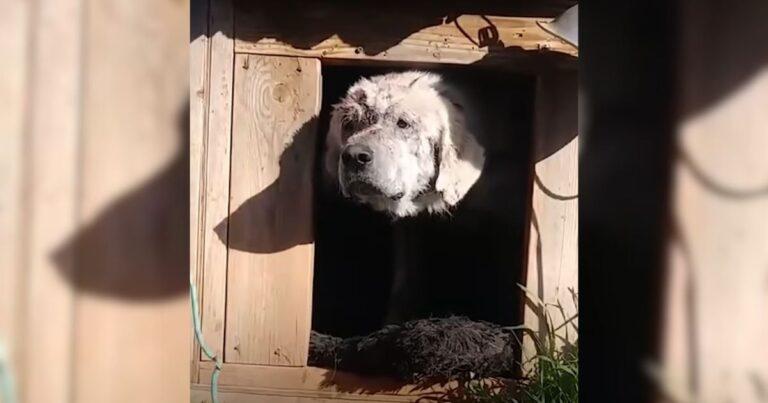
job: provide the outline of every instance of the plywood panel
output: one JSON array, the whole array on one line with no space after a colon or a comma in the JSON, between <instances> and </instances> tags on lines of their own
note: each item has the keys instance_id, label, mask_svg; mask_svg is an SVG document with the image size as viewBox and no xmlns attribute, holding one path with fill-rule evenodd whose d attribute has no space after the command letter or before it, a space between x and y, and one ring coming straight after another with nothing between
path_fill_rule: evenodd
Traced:
<instances>
[{"instance_id":1,"label":"plywood panel","mask_svg":"<svg viewBox=\"0 0 768 403\"><path fill-rule=\"evenodd\" d=\"M320 62L314 59L244 55L237 55L235 63L235 94L233 118L232 179L230 199L226 350L226 362L298 366L306 365L311 317L312 272L313 264L313 168L316 143L316 118L320 108Z\"/></svg>"},{"instance_id":2,"label":"plywood panel","mask_svg":"<svg viewBox=\"0 0 768 403\"><path fill-rule=\"evenodd\" d=\"M553 325L557 327L577 312L576 297L578 290L578 139L576 135L577 125L577 74L556 74L540 77L537 88L534 151L535 162L533 177L531 222L526 287L534 297L527 300L524 316L525 325L536 331L544 331L543 310L536 306L537 300L547 304L562 304L563 312L553 305L545 307L552 319ZM573 326L564 326L557 334L575 341L577 337ZM524 349L525 359L536 353L530 339L526 338Z\"/></svg>"},{"instance_id":3,"label":"plywood panel","mask_svg":"<svg viewBox=\"0 0 768 403\"><path fill-rule=\"evenodd\" d=\"M203 252L198 259L198 270L203 272L203 283L199 288L203 296L201 301L202 331L208 345L221 357L224 350L224 341L227 256L226 241L228 232L226 220L216 233L215 228L227 217L229 205L229 186L232 108L233 63L234 52L232 35L234 18L231 0L211 0L209 25L210 41L209 105L207 119L207 130L203 153L204 172L200 184L202 196L200 205L202 220L200 224L201 237L197 248ZM203 361L208 359L200 354Z\"/></svg>"}]
</instances>

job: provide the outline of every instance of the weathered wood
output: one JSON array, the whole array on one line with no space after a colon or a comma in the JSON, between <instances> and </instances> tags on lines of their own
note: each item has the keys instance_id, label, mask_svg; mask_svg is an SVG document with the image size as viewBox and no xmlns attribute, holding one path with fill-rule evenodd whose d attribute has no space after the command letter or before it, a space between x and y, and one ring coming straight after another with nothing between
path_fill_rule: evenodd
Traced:
<instances>
[{"instance_id":1,"label":"weathered wood","mask_svg":"<svg viewBox=\"0 0 768 403\"><path fill-rule=\"evenodd\" d=\"M765 155L768 148L768 70L764 67L768 46L763 40L749 47L733 46L737 41L765 30L765 21L758 17L768 13L768 2L741 2L731 5L683 1L679 4L682 21L677 75L680 92L677 107L681 118L673 169L671 214L672 224L669 267L665 281L662 369L661 385L673 396L692 401L722 401L755 402L764 400L768 381L768 355L766 310L768 303L768 162ZM700 40L714 29L723 33L710 40Z\"/></svg>"},{"instance_id":2,"label":"weathered wood","mask_svg":"<svg viewBox=\"0 0 768 403\"><path fill-rule=\"evenodd\" d=\"M29 131L26 136L25 179L29 183L24 198L24 218L28 222L20 236L25 242L24 269L26 273L25 284L22 366L16 369L21 401L38 402L63 402L72 393L72 331L75 317L73 307L74 291L58 270L73 270L73 256L63 256L55 263L51 258L52 254L76 229L79 145L80 88L82 23L82 3L78 1L44 0L36 3L30 24L34 27L34 45L31 52L29 73L34 80L29 88Z\"/></svg>"},{"instance_id":3,"label":"weathered wood","mask_svg":"<svg viewBox=\"0 0 768 403\"><path fill-rule=\"evenodd\" d=\"M535 160L532 196L530 237L526 287L535 297L527 299L524 315L524 324L533 330L546 332L542 315L548 312L556 328L577 312L576 297L578 290L578 140L576 136L577 124L577 78L575 74L562 74L539 77L536 98L534 153ZM559 330L558 335L575 341L577 337L574 327L569 325ZM535 355L535 347L527 336L524 343L523 360ZM536 305L537 299L546 304L562 304L563 312L552 305L542 309ZM557 341L562 346L562 340Z\"/></svg>"},{"instance_id":4,"label":"weathered wood","mask_svg":"<svg viewBox=\"0 0 768 403\"><path fill-rule=\"evenodd\" d=\"M320 12L306 15L303 27L285 22L290 20L266 11L255 11L239 14L237 19L235 51L245 53L338 59L436 63L469 64L481 62L501 65L510 68L520 67L515 64L531 64L536 57L544 57L550 64L569 65L573 68L577 49L542 29L537 23L552 21L545 18L527 18L472 15L462 15L451 21L434 17L416 21L403 21L408 11L398 10L394 16L392 9L376 16L377 20L392 21L393 25L382 31L372 30L361 16L330 15ZM349 19L357 21L357 25L350 26Z\"/></svg>"},{"instance_id":5,"label":"weathered wood","mask_svg":"<svg viewBox=\"0 0 768 403\"><path fill-rule=\"evenodd\" d=\"M314 367L287 367L233 364L224 364L219 383L221 388L237 389L241 388L244 392L256 394L311 397L333 399L352 400L395 401L415 401L421 398L425 400L448 395L445 393L458 386L454 381L446 384L422 385L414 385L396 381L388 378L359 376L355 374ZM213 368L212 363L201 363L200 377L203 384L209 379Z\"/></svg>"},{"instance_id":6,"label":"weathered wood","mask_svg":"<svg viewBox=\"0 0 768 403\"><path fill-rule=\"evenodd\" d=\"M213 229L227 217L229 206L229 199L232 99L234 43L232 38L234 14L231 0L211 0L209 29L210 39L209 101L206 139L203 152L204 175L200 191L203 195L201 200L202 222L200 223L201 239L199 246L202 251L197 264L203 266L198 268L203 274L201 310L203 334L208 344L219 357L223 357L225 320L227 255L226 241L227 237L226 222L221 230L223 236L221 240ZM201 359L208 360L205 356L201 354Z\"/></svg>"},{"instance_id":7,"label":"weathered wood","mask_svg":"<svg viewBox=\"0 0 768 403\"><path fill-rule=\"evenodd\" d=\"M150 280L184 279L186 243L176 232L161 233L158 228L184 232L184 221L165 227L164 214L150 214L164 207L184 219L186 162L180 180L160 183L161 194L147 198L143 184L158 170L167 167L168 157L187 154L185 144L179 140L186 130L178 125L178 115L184 113L186 77L177 73L184 68L186 52L183 42L187 11L184 3L171 2L153 8L153 13L134 12L147 8L139 3L44 1L33 3L29 18L4 6L2 15L30 25L23 33L33 36L26 67L18 71L29 76L2 75L17 82L3 89L15 90L15 84L27 90L26 100L9 96L10 103L4 112L14 113L26 106L23 138L9 127L1 136L10 153L20 152L10 142L18 138L23 139L22 169L24 186L15 237L21 246L21 276L15 285L21 309L16 326L18 362L14 376L23 402L182 401L188 396L185 359L188 318L183 280L174 297L137 305L133 299L140 297L112 292L115 287L139 285L137 272L146 273L144 265L133 266L121 257L129 255L131 263L152 261L140 257L171 254L173 265L149 266L166 269ZM160 27L174 33L157 40L157 30L136 31L136 25ZM10 29L17 26L2 24L9 29L5 38L16 38ZM124 200L135 193L137 205ZM158 339L158 328L164 328L163 338ZM99 245L89 242L101 238Z\"/></svg>"},{"instance_id":8,"label":"weathered wood","mask_svg":"<svg viewBox=\"0 0 768 403\"><path fill-rule=\"evenodd\" d=\"M73 378L72 402L171 402L188 400L188 336L189 322L187 290L188 256L187 225L188 135L186 121L188 77L185 73L188 57L186 44L189 15L187 3L138 0L127 3L113 0L85 2L83 70L87 76L87 84L83 86L79 160L78 214L83 223L61 248L62 252L75 254L75 270L65 276L76 291L73 350L75 359L69 369ZM152 25L158 29L136 29Z\"/></svg>"},{"instance_id":9,"label":"weathered wood","mask_svg":"<svg viewBox=\"0 0 768 403\"><path fill-rule=\"evenodd\" d=\"M190 73L189 98L190 114L189 118L190 126L190 145L189 149L190 157L189 173L190 177L190 209L189 213L190 221L190 241L189 245L190 261L190 280L197 288L199 302L203 300L202 292L203 274L200 259L205 253L202 249L203 241L203 211L201 207L205 198L202 185L204 181L204 149L207 132L208 107L209 103L210 44L208 28L209 14L209 0L193 0L190 5L190 33L189 58ZM197 382L198 366L200 355L200 347L195 338L194 332L190 332L191 340L190 344L191 352L190 374L192 384Z\"/></svg>"},{"instance_id":10,"label":"weathered wood","mask_svg":"<svg viewBox=\"0 0 768 403\"><path fill-rule=\"evenodd\" d=\"M313 229L313 175L316 141L316 117L320 110L321 82L319 61L314 59L243 55L237 55L235 66L235 94L233 118L233 137L232 180L230 197L228 290L227 299L226 362L302 366L306 364L311 318L312 275L314 262Z\"/></svg>"},{"instance_id":11,"label":"weathered wood","mask_svg":"<svg viewBox=\"0 0 768 403\"><path fill-rule=\"evenodd\" d=\"M219 387L219 401L227 403L317 403L346 401L350 402L411 402L417 400L414 398L391 396L348 394L339 394L329 397L320 393L273 389L265 389L234 387ZM191 395L193 403L210 403L210 387L206 385L192 385Z\"/></svg>"},{"instance_id":12,"label":"weathered wood","mask_svg":"<svg viewBox=\"0 0 768 403\"><path fill-rule=\"evenodd\" d=\"M24 234L22 219L23 208L22 203L23 157L25 107L28 94L25 84L28 65L29 15L32 6L24 0L4 1L0 5L0 26L4 27L5 33L0 39L0 52L5 60L0 66L0 99L4 100L4 107L0 109L0 181L0 342L4 343L10 364L15 368L20 366L21 330L18 325L21 319L21 299L24 294L22 287L23 271L21 266L22 248L23 242L19 234Z\"/></svg>"},{"instance_id":13,"label":"weathered wood","mask_svg":"<svg viewBox=\"0 0 768 403\"><path fill-rule=\"evenodd\" d=\"M323 26L308 24L303 28L285 29L296 23L265 12L242 12L238 9L233 32L213 26L216 12L212 10L210 31L210 93L204 94L204 80L196 87L203 88L199 108L205 108L205 96L211 96L207 124L212 129L217 118L223 123L228 112L223 101L216 117L216 37L228 33L235 38L231 52L234 53L233 82L227 93L234 92L229 111L231 112L231 176L227 188L206 189L210 185L210 144L215 134L209 129L207 144L201 145L200 234L215 226L218 239L203 235L195 241L203 256L198 256L198 271L203 273L204 325L207 339L215 345L222 336L225 362L220 380L224 401L278 401L274 399L343 399L343 400L411 401L415 399L413 387L305 366L311 317L313 246L312 246L312 169L315 150L315 117L320 107L320 62L387 62L523 65L535 58L548 68L566 67L573 70L578 50L539 29L537 22L551 21L543 18L484 17L465 15L419 26L392 42L391 32L368 32L361 42L345 31L329 32L329 21ZM575 274L575 200L547 200L547 192L575 193L577 140L537 164L541 181L553 189L540 189L533 206L540 210L545 231L561 238L539 237L532 241L532 251L539 243L550 260L561 256L566 262L553 262L553 276ZM228 219L209 222L207 199L229 194ZM563 283L551 278L532 279L546 284L547 295L570 296L561 284L576 284L570 276ZM225 265L214 268L208 263L213 243L229 245ZM212 362L199 362L191 378L204 385L211 378ZM207 401L209 392L205 386L193 386L193 399ZM214 315L225 329L204 322ZM209 295L212 277L215 284L213 297ZM364 392L368 385L381 393ZM327 19L327 17L307 13L312 18ZM222 287L220 281L223 272L227 283ZM424 393L440 392L440 388L429 389ZM329 376L342 383L328 383ZM200 97L201 91L192 89L194 95ZM567 215L565 224L559 214Z\"/></svg>"}]
</instances>

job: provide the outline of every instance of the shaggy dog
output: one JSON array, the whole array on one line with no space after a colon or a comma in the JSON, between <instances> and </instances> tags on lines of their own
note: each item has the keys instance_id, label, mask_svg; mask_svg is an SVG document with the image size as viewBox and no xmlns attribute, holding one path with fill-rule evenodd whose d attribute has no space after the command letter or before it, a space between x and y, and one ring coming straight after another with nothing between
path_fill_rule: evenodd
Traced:
<instances>
[{"instance_id":1,"label":"shaggy dog","mask_svg":"<svg viewBox=\"0 0 768 403\"><path fill-rule=\"evenodd\" d=\"M518 310L516 299L515 243L522 244L522 238L516 235L514 193L498 198L503 191L517 190L507 180L524 171L509 164L519 143L509 140L513 127L502 127L514 113L486 84L450 75L410 71L363 78L348 87L339 85L336 94L342 94L341 101L331 107L323 164L327 198L319 215L321 234L317 241L313 325L309 356L310 365L369 374L394 376L410 382L433 378L464 379L469 376L506 376L512 373L517 346L512 335L501 326L512 324ZM390 220L369 210L384 212L395 220ZM494 143L494 132L505 143Z\"/></svg>"},{"instance_id":2,"label":"shaggy dog","mask_svg":"<svg viewBox=\"0 0 768 403\"><path fill-rule=\"evenodd\" d=\"M325 169L331 183L336 183L344 196L399 218L416 215L423 211L435 213L446 212L463 198L480 176L484 163L484 151L468 128L465 112L466 104L459 92L451 88L436 74L416 70L364 78L351 86L343 99L333 107L326 143Z\"/></svg>"},{"instance_id":3,"label":"shaggy dog","mask_svg":"<svg viewBox=\"0 0 768 403\"><path fill-rule=\"evenodd\" d=\"M321 187L317 200L316 247L313 298L313 326L317 331L343 337L370 333L390 324L402 324L409 320L455 315L507 325L517 324L520 310L518 289L524 253L529 181L529 137L533 81L529 77L443 69L440 74L412 71L385 74L343 69L329 71L323 88L326 95L324 153L319 161ZM349 77L368 77L352 81Z\"/></svg>"},{"instance_id":4,"label":"shaggy dog","mask_svg":"<svg viewBox=\"0 0 768 403\"><path fill-rule=\"evenodd\" d=\"M393 239L392 274L384 322L388 325L364 336L341 338L312 331L309 359L311 365L377 375L387 375L414 382L432 378L463 379L470 374L477 376L502 376L511 374L515 348L510 334L498 325L455 316L421 319L437 312L434 305L443 303L424 288L424 280L439 284L431 270L432 265L442 266L441 277L455 278L460 276L450 264L445 265L438 259L424 265L424 255L430 256L427 238L439 242L441 237L429 231L436 223L419 223L418 218L441 218L419 213L445 213L457 211L456 206L479 180L485 164L485 152L472 129L483 131L477 122L468 122L468 118L480 120L463 92L449 86L438 74L415 71L407 71L364 78L353 84L339 102L332 107L324 160L326 181L345 197L396 218L391 224ZM445 293L464 303L465 291L445 289ZM346 239L343 257L347 258L355 254L354 245ZM370 234L376 231L376 226L360 226L355 233ZM351 293L339 288L332 292L335 300ZM361 274L355 270L343 276L356 278ZM332 315L344 315L342 310L332 309ZM366 270L375 271L371 264L364 264ZM440 230L442 237L452 232ZM449 304L449 312L459 307ZM377 252L387 249L382 243Z\"/></svg>"}]
</instances>

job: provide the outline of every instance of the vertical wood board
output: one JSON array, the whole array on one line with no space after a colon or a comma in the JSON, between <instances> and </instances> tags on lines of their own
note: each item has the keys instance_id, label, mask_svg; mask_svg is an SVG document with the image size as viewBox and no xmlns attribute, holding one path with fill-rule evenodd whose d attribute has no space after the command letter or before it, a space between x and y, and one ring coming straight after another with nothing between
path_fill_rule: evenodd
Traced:
<instances>
[{"instance_id":1,"label":"vertical wood board","mask_svg":"<svg viewBox=\"0 0 768 403\"><path fill-rule=\"evenodd\" d=\"M21 250L23 243L20 236L22 232L22 186L24 157L24 123L27 112L24 107L27 101L28 95L25 84L28 61L28 52L27 45L29 29L28 24L31 8L28 2L21 0L13 0L0 3L0 26L5 27L6 31L0 39L0 51L4 56L4 61L0 67L0 98L5 100L4 107L0 109L0 177L0 341L5 349L10 365L14 368L20 364L18 359L22 338L18 325L21 319L22 285Z\"/></svg>"},{"instance_id":2,"label":"vertical wood board","mask_svg":"<svg viewBox=\"0 0 768 403\"><path fill-rule=\"evenodd\" d=\"M29 113L27 130L24 179L29 185L25 191L24 214L27 224L20 236L24 239L25 291L22 332L24 340L21 364L17 371L20 401L53 403L70 401L72 381L72 333L75 316L73 306L74 292L59 270L73 270L73 256L63 256L55 263L51 258L57 249L77 229L78 168L80 153L80 120L81 108L80 79L82 72L81 48L82 3L74 0L45 0L35 3L31 19L33 36L29 73L33 79L29 89Z\"/></svg>"},{"instance_id":3,"label":"vertical wood board","mask_svg":"<svg viewBox=\"0 0 768 403\"><path fill-rule=\"evenodd\" d=\"M190 140L189 189L190 204L189 217L190 241L189 245L190 281L197 286L198 302L202 301L201 288L203 281L202 265L199 260L204 254L202 250L203 224L203 211L204 189L202 185L204 174L204 149L207 130L208 107L209 103L210 43L208 28L209 14L209 0L193 0L190 4L189 87L189 108L190 112L189 121L190 128L189 133ZM200 355L200 347L196 341L194 332L190 332L190 375L192 384L198 382L198 366Z\"/></svg>"},{"instance_id":4,"label":"vertical wood board","mask_svg":"<svg viewBox=\"0 0 768 403\"><path fill-rule=\"evenodd\" d=\"M675 164L672 213L675 229L669 254L663 347L666 387L713 399L739 401L760 401L761 395L754 385L768 385L768 347L761 341L768 330L768 322L764 321L768 297L766 282L768 275L768 194L765 186L768 174L764 150L768 149L764 108L768 101L768 73L763 72L747 86L705 114L688 119L681 126L677 160Z\"/></svg>"},{"instance_id":5,"label":"vertical wood board","mask_svg":"<svg viewBox=\"0 0 768 403\"><path fill-rule=\"evenodd\" d=\"M75 300L74 362L70 370L74 377L72 399L76 403L105 402L172 402L188 400L188 347L186 342L190 325L187 294L188 266L188 147L187 110L188 5L184 2L170 2L105 0L84 3L84 32L82 110L78 209L82 224L61 248L75 253L76 271L67 278L77 293Z\"/></svg>"},{"instance_id":6,"label":"vertical wood board","mask_svg":"<svg viewBox=\"0 0 768 403\"><path fill-rule=\"evenodd\" d=\"M209 101L206 138L203 151L204 169L200 192L204 193L201 199L201 235L199 247L203 254L197 263L203 266L197 270L203 271L203 283L199 290L202 294L201 309L202 330L206 341L219 357L223 356L224 340L227 257L226 239L227 235L226 223L216 231L217 226L227 217L229 206L230 158L231 137L233 66L234 51L233 36L233 24L234 14L232 0L211 0L209 27L210 54ZM208 360L202 353L201 360Z\"/></svg>"},{"instance_id":7,"label":"vertical wood board","mask_svg":"<svg viewBox=\"0 0 768 403\"><path fill-rule=\"evenodd\" d=\"M536 161L533 172L532 207L526 287L533 297L527 298L524 314L524 324L535 331L545 332L544 313L548 312L555 328L578 312L576 296L578 292L578 139L576 135L577 125L577 83L575 74L565 73L556 75L546 75L539 78L536 98L534 154ZM558 331L559 336L566 337L572 342L577 339L576 328L569 324ZM523 350L524 360L536 354L531 338L525 337ZM548 304L562 304L563 312L552 305L542 309L535 304L539 301Z\"/></svg>"},{"instance_id":8,"label":"vertical wood board","mask_svg":"<svg viewBox=\"0 0 768 403\"><path fill-rule=\"evenodd\" d=\"M314 255L313 236L313 175L316 140L316 117L320 109L321 81L319 60L303 58L237 55L235 65L235 94L233 120L232 182L230 200L226 351L226 362L294 366L306 365L311 321L312 276Z\"/></svg>"}]
</instances>

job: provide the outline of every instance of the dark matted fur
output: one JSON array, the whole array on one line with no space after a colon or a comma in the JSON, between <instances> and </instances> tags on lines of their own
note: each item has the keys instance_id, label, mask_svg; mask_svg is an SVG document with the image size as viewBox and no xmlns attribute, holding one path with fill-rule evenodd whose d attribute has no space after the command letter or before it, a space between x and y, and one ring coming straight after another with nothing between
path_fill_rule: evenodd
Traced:
<instances>
[{"instance_id":1,"label":"dark matted fur","mask_svg":"<svg viewBox=\"0 0 768 403\"><path fill-rule=\"evenodd\" d=\"M313 331L310 340L309 365L364 374L390 376L405 381L416 383L429 380L464 380L472 378L501 377L512 377L514 368L515 354L518 345L512 330L487 322L475 321L459 316L412 320L399 325L390 325L365 336L360 337L340 338L326 335Z\"/></svg>"}]
</instances>

